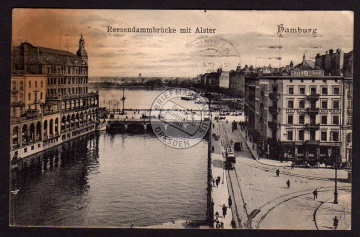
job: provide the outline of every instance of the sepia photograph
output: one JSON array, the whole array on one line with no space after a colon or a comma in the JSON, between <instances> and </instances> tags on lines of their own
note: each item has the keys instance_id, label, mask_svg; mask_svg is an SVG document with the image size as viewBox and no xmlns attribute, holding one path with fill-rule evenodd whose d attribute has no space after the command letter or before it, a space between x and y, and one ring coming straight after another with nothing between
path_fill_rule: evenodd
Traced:
<instances>
[{"instance_id":1,"label":"sepia photograph","mask_svg":"<svg viewBox=\"0 0 360 237\"><path fill-rule=\"evenodd\" d=\"M269 11L221 10L138 10L14 8L12 12L10 104L10 138L9 171L9 227L127 228L142 229L229 229L246 230L250 229L303 230L352 230L352 142L354 11Z\"/></svg>"}]
</instances>

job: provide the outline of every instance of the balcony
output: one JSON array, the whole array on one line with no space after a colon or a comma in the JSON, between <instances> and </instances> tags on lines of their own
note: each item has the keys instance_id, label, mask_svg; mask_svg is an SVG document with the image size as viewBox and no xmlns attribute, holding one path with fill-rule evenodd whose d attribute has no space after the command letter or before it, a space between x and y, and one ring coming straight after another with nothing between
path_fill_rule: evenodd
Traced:
<instances>
[{"instance_id":1,"label":"balcony","mask_svg":"<svg viewBox=\"0 0 360 237\"><path fill-rule=\"evenodd\" d=\"M12 102L11 105L13 107L23 107L24 105L24 103L20 101L18 102Z\"/></svg>"},{"instance_id":2,"label":"balcony","mask_svg":"<svg viewBox=\"0 0 360 237\"><path fill-rule=\"evenodd\" d=\"M319 108L307 108L306 111L308 114L315 114L315 115L319 113Z\"/></svg>"},{"instance_id":3,"label":"balcony","mask_svg":"<svg viewBox=\"0 0 360 237\"><path fill-rule=\"evenodd\" d=\"M318 130L320 128L320 124L319 123L315 124L316 123L309 123L311 124L308 123L306 124L305 125L305 129L309 130L312 129Z\"/></svg>"},{"instance_id":4,"label":"balcony","mask_svg":"<svg viewBox=\"0 0 360 237\"><path fill-rule=\"evenodd\" d=\"M269 121L268 124L269 128L273 130L278 130L280 126L280 124L276 121Z\"/></svg>"},{"instance_id":5,"label":"balcony","mask_svg":"<svg viewBox=\"0 0 360 237\"><path fill-rule=\"evenodd\" d=\"M40 115L39 110L35 109L28 109L26 113L26 117L27 119L31 119L38 118Z\"/></svg>"},{"instance_id":6,"label":"balcony","mask_svg":"<svg viewBox=\"0 0 360 237\"><path fill-rule=\"evenodd\" d=\"M43 114L44 116L51 115L59 113L59 111L44 111Z\"/></svg>"},{"instance_id":7,"label":"balcony","mask_svg":"<svg viewBox=\"0 0 360 237\"><path fill-rule=\"evenodd\" d=\"M308 140L304 142L306 146L307 145L319 145L320 143L320 141L318 140Z\"/></svg>"},{"instance_id":8,"label":"balcony","mask_svg":"<svg viewBox=\"0 0 360 237\"><path fill-rule=\"evenodd\" d=\"M307 99L310 100L318 100L320 96L320 95L316 93L312 93L309 95L307 95Z\"/></svg>"},{"instance_id":9,"label":"balcony","mask_svg":"<svg viewBox=\"0 0 360 237\"><path fill-rule=\"evenodd\" d=\"M276 106L269 106L268 109L270 113L274 115L275 113L275 115L279 114L280 110L281 109Z\"/></svg>"},{"instance_id":10,"label":"balcony","mask_svg":"<svg viewBox=\"0 0 360 237\"><path fill-rule=\"evenodd\" d=\"M269 93L269 96L270 100L277 101L280 99L280 93L279 93L271 92L273 93Z\"/></svg>"}]
</instances>

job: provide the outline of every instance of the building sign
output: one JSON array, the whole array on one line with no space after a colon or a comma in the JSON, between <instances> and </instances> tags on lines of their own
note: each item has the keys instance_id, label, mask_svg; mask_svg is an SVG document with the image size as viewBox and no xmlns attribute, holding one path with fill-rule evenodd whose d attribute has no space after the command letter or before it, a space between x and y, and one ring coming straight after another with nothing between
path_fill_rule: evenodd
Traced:
<instances>
[{"instance_id":1,"label":"building sign","mask_svg":"<svg viewBox=\"0 0 360 237\"><path fill-rule=\"evenodd\" d=\"M329 113L327 112L334 113L340 113L340 110L338 109L320 109L319 112L322 113Z\"/></svg>"},{"instance_id":2,"label":"building sign","mask_svg":"<svg viewBox=\"0 0 360 237\"><path fill-rule=\"evenodd\" d=\"M324 76L324 70L292 70L291 72L291 76Z\"/></svg>"},{"instance_id":3,"label":"building sign","mask_svg":"<svg viewBox=\"0 0 360 237\"><path fill-rule=\"evenodd\" d=\"M300 113L304 113L308 112L304 109L286 109L286 113L296 113L294 112Z\"/></svg>"}]
</instances>

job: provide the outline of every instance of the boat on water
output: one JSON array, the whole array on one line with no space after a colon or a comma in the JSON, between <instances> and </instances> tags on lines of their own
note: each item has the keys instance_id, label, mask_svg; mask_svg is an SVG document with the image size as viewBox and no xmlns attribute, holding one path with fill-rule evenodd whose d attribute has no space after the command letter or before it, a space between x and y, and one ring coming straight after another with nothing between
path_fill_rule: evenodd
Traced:
<instances>
[{"instance_id":1,"label":"boat on water","mask_svg":"<svg viewBox=\"0 0 360 237\"><path fill-rule=\"evenodd\" d=\"M99 123L96 128L97 131L106 131L107 126L107 122L105 121L106 122Z\"/></svg>"}]
</instances>

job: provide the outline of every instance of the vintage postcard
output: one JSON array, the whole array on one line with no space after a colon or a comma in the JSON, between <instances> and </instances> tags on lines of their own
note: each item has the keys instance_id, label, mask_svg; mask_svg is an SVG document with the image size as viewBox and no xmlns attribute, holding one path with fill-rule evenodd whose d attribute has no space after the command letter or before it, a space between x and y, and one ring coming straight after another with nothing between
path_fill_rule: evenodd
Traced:
<instances>
[{"instance_id":1,"label":"vintage postcard","mask_svg":"<svg viewBox=\"0 0 360 237\"><path fill-rule=\"evenodd\" d=\"M353 74L354 13L349 11L251 11L207 10L104 10L36 9L14 8L12 14L10 141L10 176L9 225L16 227L150 228L191 229L265 229L351 230Z\"/></svg>"}]
</instances>

